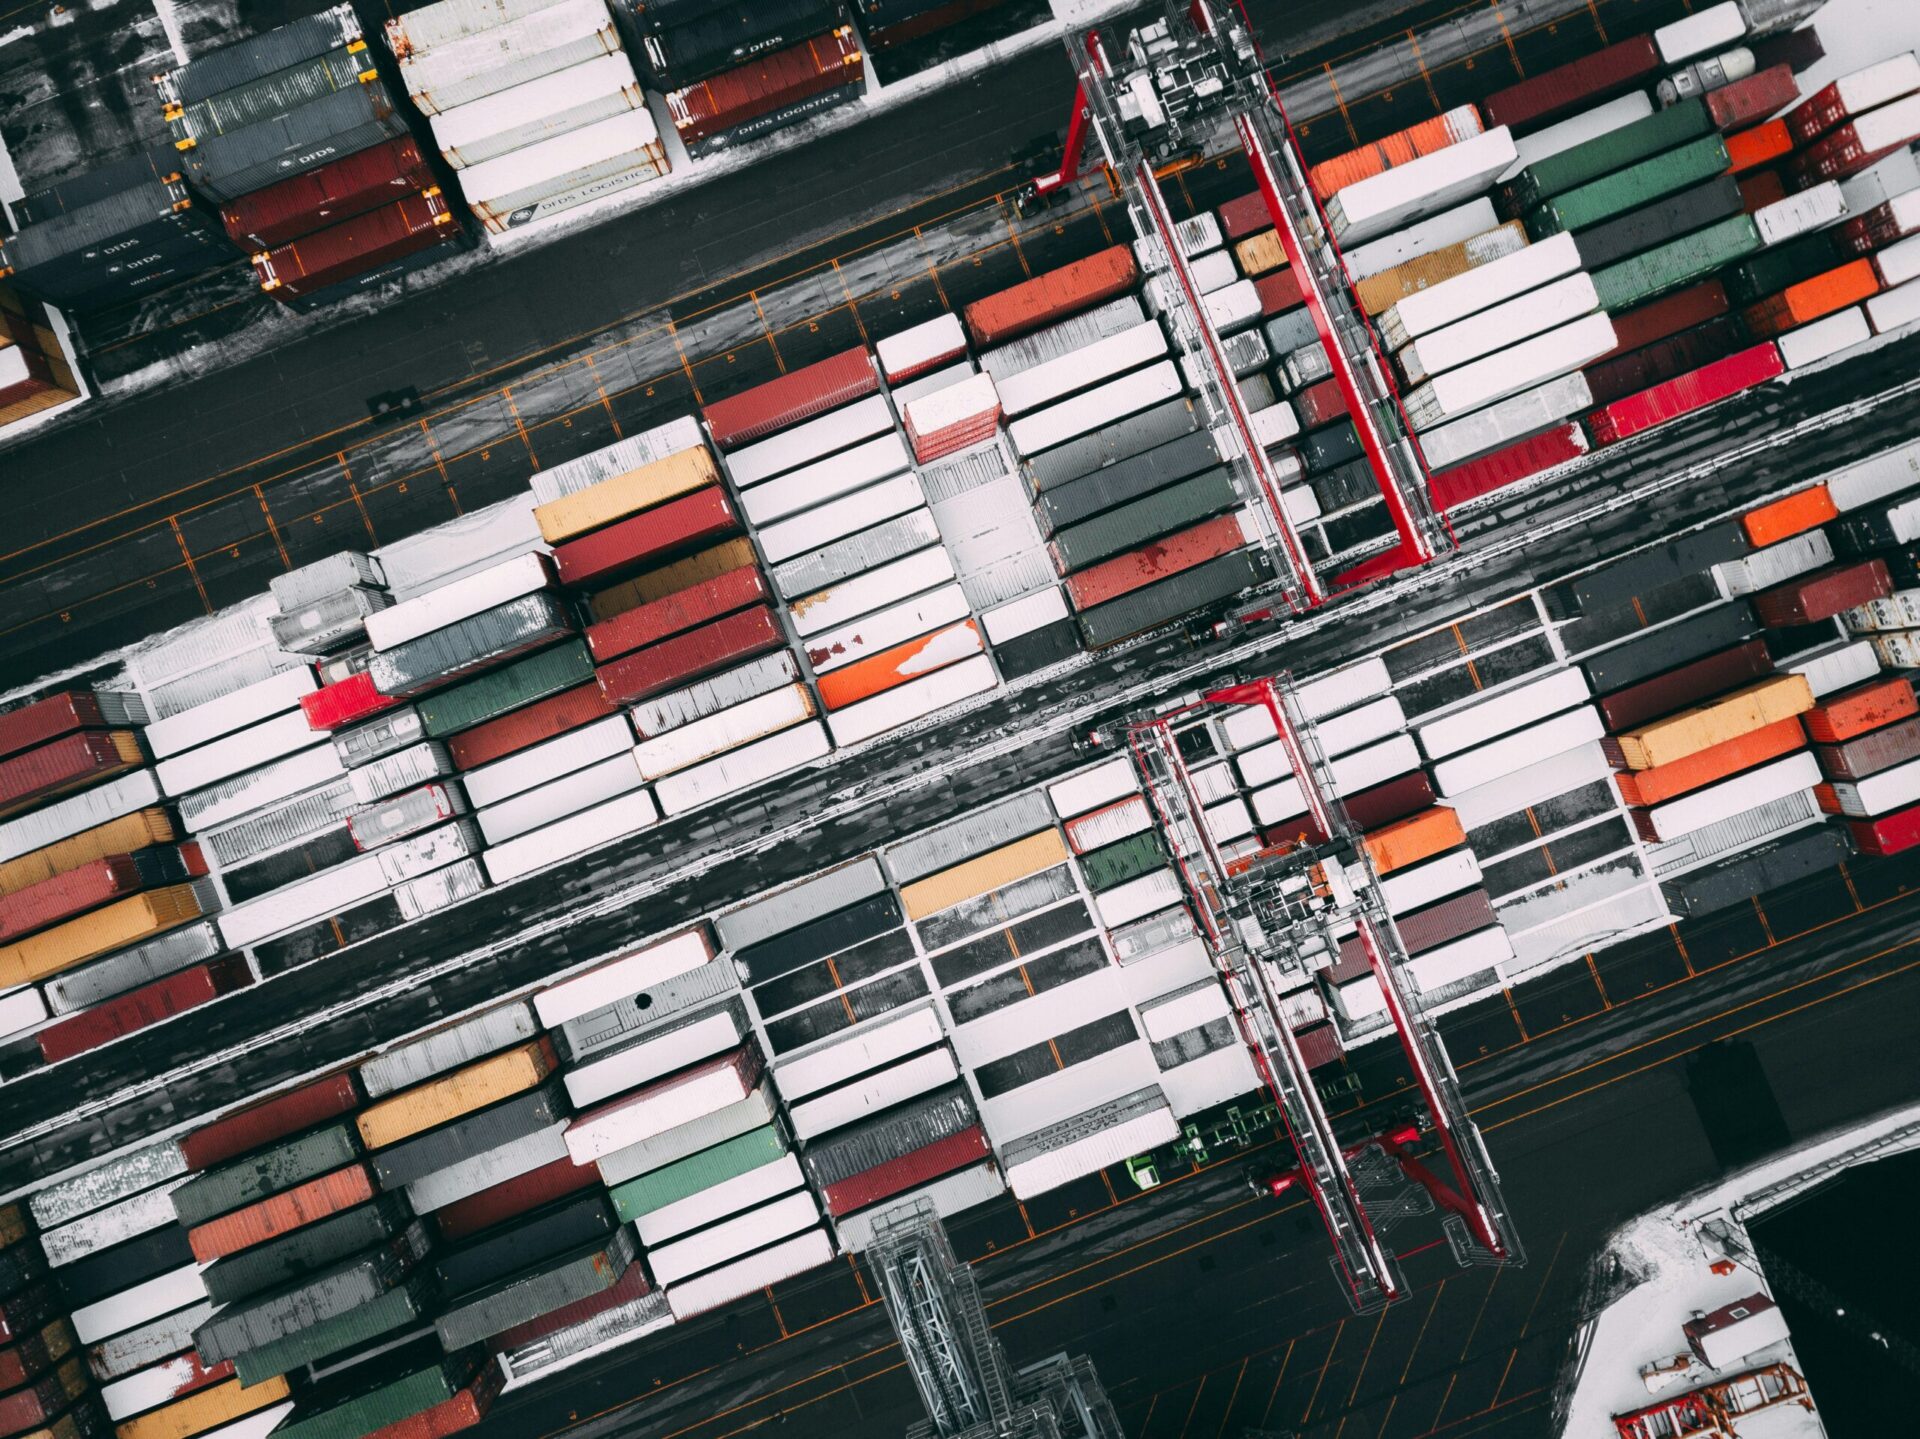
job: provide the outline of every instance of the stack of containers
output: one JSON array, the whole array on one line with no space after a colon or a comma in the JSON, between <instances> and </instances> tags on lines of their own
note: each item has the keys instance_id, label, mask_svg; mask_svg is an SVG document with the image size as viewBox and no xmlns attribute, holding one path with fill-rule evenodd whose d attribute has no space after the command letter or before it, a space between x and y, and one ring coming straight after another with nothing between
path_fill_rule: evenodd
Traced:
<instances>
[{"instance_id":1,"label":"stack of containers","mask_svg":"<svg viewBox=\"0 0 1920 1439\"><path fill-rule=\"evenodd\" d=\"M712 77L668 92L664 99L678 135L692 157L698 158L756 139L863 97L865 90L865 64L858 40L850 27L842 26L799 43L755 58ZM648 5L645 14L660 8Z\"/></svg>"},{"instance_id":2,"label":"stack of containers","mask_svg":"<svg viewBox=\"0 0 1920 1439\"><path fill-rule=\"evenodd\" d=\"M882 50L928 36L996 7L1002 0L853 0L853 8L868 44L876 50Z\"/></svg>"},{"instance_id":3,"label":"stack of containers","mask_svg":"<svg viewBox=\"0 0 1920 1439\"><path fill-rule=\"evenodd\" d=\"M49 1277L50 1257L21 1205L0 1206L0 1378L0 1427L12 1433L61 1434L104 1434L108 1421L122 1416L108 1409L104 1420L92 1373L78 1347L58 1291L58 1277ZM71 1262L77 1252L65 1245L57 1251L59 1262Z\"/></svg>"},{"instance_id":4,"label":"stack of containers","mask_svg":"<svg viewBox=\"0 0 1920 1439\"><path fill-rule=\"evenodd\" d=\"M282 301L304 309L332 302L437 259L463 233L408 140L406 122L375 69L353 7L341 5L213 52L158 78L167 120L194 190L225 206L228 235L255 248L254 264L264 290Z\"/></svg>"},{"instance_id":5,"label":"stack of containers","mask_svg":"<svg viewBox=\"0 0 1920 1439\"><path fill-rule=\"evenodd\" d=\"M147 762L140 735L148 713L136 695L80 690L52 694L0 715L0 888L0 1009L8 1034L34 1029L54 1014L68 1016L38 1031L40 1054L48 1063L84 1051L253 982L245 963L211 962L212 952L187 949L173 964L145 962L136 952L219 907L199 846L178 844L181 827L162 802L165 786ZM78 998L52 994L71 983Z\"/></svg>"},{"instance_id":6,"label":"stack of containers","mask_svg":"<svg viewBox=\"0 0 1920 1439\"><path fill-rule=\"evenodd\" d=\"M1898 853L1920 842L1920 804L1913 793L1916 760L1920 760L1920 718L1916 718L1914 691L1909 677L1886 677L1827 698L1813 709L1805 719L1825 781L1816 794L1824 811L1845 816L1853 839L1862 852L1880 856Z\"/></svg>"},{"instance_id":7,"label":"stack of containers","mask_svg":"<svg viewBox=\"0 0 1920 1439\"><path fill-rule=\"evenodd\" d=\"M837 0L678 0L627 1L627 13L640 33L645 60L657 88L669 96L701 82L718 78L739 80L743 89L752 89L755 75L738 76L738 70L753 71L752 57L786 54L812 37L830 36L843 27L844 12Z\"/></svg>"},{"instance_id":8,"label":"stack of containers","mask_svg":"<svg viewBox=\"0 0 1920 1439\"><path fill-rule=\"evenodd\" d=\"M54 332L42 322L47 316L8 286L0 285L0 433L16 422L77 398L80 387ZM0 257L0 270L7 268Z\"/></svg>"},{"instance_id":9,"label":"stack of containers","mask_svg":"<svg viewBox=\"0 0 1920 1439\"><path fill-rule=\"evenodd\" d=\"M431 122L443 155L456 170L469 207L490 236L505 234L630 189L668 172L669 160L604 0L516 0L480 8L454 0L440 1L386 22L386 40L410 97Z\"/></svg>"}]
</instances>

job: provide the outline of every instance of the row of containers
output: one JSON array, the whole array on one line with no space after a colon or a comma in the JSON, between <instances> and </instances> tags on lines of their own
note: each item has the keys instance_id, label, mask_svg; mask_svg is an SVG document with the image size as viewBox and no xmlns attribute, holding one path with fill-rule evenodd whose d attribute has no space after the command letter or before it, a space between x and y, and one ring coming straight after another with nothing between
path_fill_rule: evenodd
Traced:
<instances>
[{"instance_id":1,"label":"row of containers","mask_svg":"<svg viewBox=\"0 0 1920 1439\"><path fill-rule=\"evenodd\" d=\"M382 37L369 38L349 3L214 50L156 79L171 143L32 193L14 207L21 232L0 247L0 269L41 300L84 312L126 302L249 255L263 291L300 310L334 302L470 247L475 232L501 236L621 194L670 171L664 124L691 158L725 150L866 94L864 54L843 0L686 0L641 5L594 0L442 0L388 20ZM992 4L853 0L869 45L898 43L962 21ZM650 107L642 79L661 99Z\"/></svg>"},{"instance_id":2,"label":"row of containers","mask_svg":"<svg viewBox=\"0 0 1920 1439\"><path fill-rule=\"evenodd\" d=\"M947 1215L1044 1193L1181 1137L1182 1123L1254 1092L1258 1083L1130 761L1119 757L966 815L419 1035L38 1191L0 1226L1 1417L95 1432L103 1416L124 1435L448 1433L479 1421L504 1387L780 1284L866 1246L877 1213L920 1196ZM1408 951L1406 980L1434 1006L1461 1003L1668 918L1714 911L1845 860L1854 845L1878 855L1920 842L1920 718L1909 676L1881 672L1891 628L1864 640L1843 629L1900 613L1920 460L1902 451L1525 599L1468 654L1437 665L1414 644L1303 684L1299 691ZM1180 736L1209 825L1230 860L1300 837L1304 803L1268 719L1251 710L1197 718ZM1312 1066L1385 1031L1377 982L1343 949L1282 1003Z\"/></svg>"}]
</instances>

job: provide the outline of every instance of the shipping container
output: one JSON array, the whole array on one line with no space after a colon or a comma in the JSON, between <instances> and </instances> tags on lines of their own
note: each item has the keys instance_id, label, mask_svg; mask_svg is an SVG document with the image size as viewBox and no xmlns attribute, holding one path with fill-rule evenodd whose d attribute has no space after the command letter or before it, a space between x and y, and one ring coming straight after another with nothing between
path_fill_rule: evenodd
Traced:
<instances>
[{"instance_id":1,"label":"shipping container","mask_svg":"<svg viewBox=\"0 0 1920 1439\"><path fill-rule=\"evenodd\" d=\"M217 202L226 202L405 134L405 123L383 81L369 73L356 85L310 101L232 133L204 137L184 154L184 167L196 191Z\"/></svg>"},{"instance_id":2,"label":"shipping container","mask_svg":"<svg viewBox=\"0 0 1920 1439\"><path fill-rule=\"evenodd\" d=\"M432 695L419 704L425 732L436 738L446 738L505 716L530 704L568 692L593 674L592 659L583 640L574 638ZM458 753L452 742L448 745L450 756Z\"/></svg>"},{"instance_id":3,"label":"shipping container","mask_svg":"<svg viewBox=\"0 0 1920 1439\"><path fill-rule=\"evenodd\" d=\"M476 818L483 837L489 846L497 846L641 789L643 781L630 752L623 751L480 811Z\"/></svg>"},{"instance_id":4,"label":"shipping container","mask_svg":"<svg viewBox=\"0 0 1920 1439\"><path fill-rule=\"evenodd\" d=\"M278 1237L213 1262L202 1274L211 1299L224 1306L256 1295L276 1291L391 1238L407 1227L410 1211L402 1195L385 1195L314 1221Z\"/></svg>"},{"instance_id":5,"label":"shipping container","mask_svg":"<svg viewBox=\"0 0 1920 1439\"><path fill-rule=\"evenodd\" d=\"M1457 322L1513 296L1570 275L1580 268L1580 258L1572 237L1556 235L1437 282L1396 302L1379 317L1380 332L1389 345L1397 349L1422 336Z\"/></svg>"},{"instance_id":6,"label":"shipping container","mask_svg":"<svg viewBox=\"0 0 1920 1439\"><path fill-rule=\"evenodd\" d=\"M1804 747L1805 739L1798 719L1790 717L1727 738L1655 767L1618 773L1614 778L1624 801L1631 806L1652 806Z\"/></svg>"},{"instance_id":7,"label":"shipping container","mask_svg":"<svg viewBox=\"0 0 1920 1439\"><path fill-rule=\"evenodd\" d=\"M1797 144L1804 146L1844 121L1859 116L1920 89L1920 61L1911 50L1874 63L1836 79L1791 110L1785 118Z\"/></svg>"},{"instance_id":8,"label":"shipping container","mask_svg":"<svg viewBox=\"0 0 1920 1439\"><path fill-rule=\"evenodd\" d=\"M1611 321L1601 313L1565 324L1520 343L1507 350L1439 376L1407 394L1403 404L1415 429L1428 429L1521 392L1584 365L1615 347L1615 337Z\"/></svg>"},{"instance_id":9,"label":"shipping container","mask_svg":"<svg viewBox=\"0 0 1920 1439\"><path fill-rule=\"evenodd\" d=\"M1585 433L1578 424L1565 423L1452 468L1430 474L1429 484L1434 503L1443 510L1455 508L1488 494L1515 486L1583 456L1588 450Z\"/></svg>"},{"instance_id":10,"label":"shipping container","mask_svg":"<svg viewBox=\"0 0 1920 1439\"><path fill-rule=\"evenodd\" d=\"M460 177L472 212L490 233L501 234L664 175L671 168L650 112L643 108L625 110L572 131L559 134L468 167Z\"/></svg>"},{"instance_id":11,"label":"shipping container","mask_svg":"<svg viewBox=\"0 0 1920 1439\"><path fill-rule=\"evenodd\" d=\"M1662 59L1652 37L1641 35L1607 46L1495 92L1483 101L1481 109L1491 124L1523 127L1556 117L1589 102L1649 81L1662 69Z\"/></svg>"},{"instance_id":12,"label":"shipping container","mask_svg":"<svg viewBox=\"0 0 1920 1439\"><path fill-rule=\"evenodd\" d=\"M851 28L841 27L707 78L698 84L671 91L666 97L668 111L683 142L696 158L763 135L833 106L857 99L864 93L864 59Z\"/></svg>"},{"instance_id":13,"label":"shipping container","mask_svg":"<svg viewBox=\"0 0 1920 1439\"><path fill-rule=\"evenodd\" d=\"M1140 276L1130 247L1117 245L1087 258L1045 273L966 306L961 316L976 345L984 349L998 345L1135 288Z\"/></svg>"},{"instance_id":14,"label":"shipping container","mask_svg":"<svg viewBox=\"0 0 1920 1439\"><path fill-rule=\"evenodd\" d=\"M779 378L704 406L702 414L716 444L724 450L737 450L776 431L875 393L879 380L871 357L865 348L855 348L785 374ZM741 476L736 461L730 460L736 483L745 484L753 482Z\"/></svg>"},{"instance_id":15,"label":"shipping container","mask_svg":"<svg viewBox=\"0 0 1920 1439\"><path fill-rule=\"evenodd\" d=\"M1763 805L1810 788L1820 780L1818 765L1810 753L1802 751L1773 761L1653 807L1630 811L1636 829L1645 841L1669 841Z\"/></svg>"},{"instance_id":16,"label":"shipping container","mask_svg":"<svg viewBox=\"0 0 1920 1439\"><path fill-rule=\"evenodd\" d=\"M1417 438L1431 472L1437 474L1462 466L1464 462L1515 442L1582 410L1592 402L1591 390L1583 374L1575 373L1559 377L1457 419L1425 430Z\"/></svg>"},{"instance_id":17,"label":"shipping container","mask_svg":"<svg viewBox=\"0 0 1920 1439\"><path fill-rule=\"evenodd\" d=\"M662 811L669 815L681 814L704 803L733 794L805 764L824 758L833 746L819 722L808 722L743 746L717 758L683 769L658 781L655 789ZM968 662L942 674L950 674L967 668ZM942 695L938 704L951 702Z\"/></svg>"},{"instance_id":18,"label":"shipping container","mask_svg":"<svg viewBox=\"0 0 1920 1439\"><path fill-rule=\"evenodd\" d=\"M1597 271L1594 280L1603 308L1610 312L1643 304L1667 291L1680 288L1760 248L1761 238L1750 216L1737 215Z\"/></svg>"},{"instance_id":19,"label":"shipping container","mask_svg":"<svg viewBox=\"0 0 1920 1439\"><path fill-rule=\"evenodd\" d=\"M40 981L88 961L140 943L156 935L197 918L214 907L216 897L206 881L171 886L116 900L77 918L13 943L0 945L0 988Z\"/></svg>"},{"instance_id":20,"label":"shipping container","mask_svg":"<svg viewBox=\"0 0 1920 1439\"><path fill-rule=\"evenodd\" d=\"M1410 385L1419 385L1439 373L1478 360L1552 328L1593 313L1599 302L1590 276L1582 273L1568 276L1414 340L1394 358L1401 377Z\"/></svg>"},{"instance_id":21,"label":"shipping container","mask_svg":"<svg viewBox=\"0 0 1920 1439\"><path fill-rule=\"evenodd\" d=\"M593 682L572 687L448 737L447 750L462 772L519 753L542 742L618 712Z\"/></svg>"},{"instance_id":22,"label":"shipping container","mask_svg":"<svg viewBox=\"0 0 1920 1439\"><path fill-rule=\"evenodd\" d=\"M489 848L481 856L491 883L503 884L575 857L646 828L661 815L653 797L643 790L635 790Z\"/></svg>"},{"instance_id":23,"label":"shipping container","mask_svg":"<svg viewBox=\"0 0 1920 1439\"><path fill-rule=\"evenodd\" d=\"M1586 425L1596 444L1612 444L1652 427L1719 401L1781 374L1785 369L1777 347L1768 342L1743 350L1686 374L1605 406L1589 415Z\"/></svg>"},{"instance_id":24,"label":"shipping container","mask_svg":"<svg viewBox=\"0 0 1920 1439\"><path fill-rule=\"evenodd\" d=\"M0 243L0 273L9 273L22 292L52 304L85 310L121 303L230 260L213 214L196 203L183 183L156 180L27 227Z\"/></svg>"}]
</instances>

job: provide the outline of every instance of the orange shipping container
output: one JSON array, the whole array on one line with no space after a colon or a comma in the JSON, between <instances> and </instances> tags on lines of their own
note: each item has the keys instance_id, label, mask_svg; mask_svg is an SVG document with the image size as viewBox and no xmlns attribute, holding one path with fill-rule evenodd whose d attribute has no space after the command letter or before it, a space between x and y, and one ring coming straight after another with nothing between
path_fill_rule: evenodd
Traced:
<instances>
[{"instance_id":1,"label":"orange shipping container","mask_svg":"<svg viewBox=\"0 0 1920 1439\"><path fill-rule=\"evenodd\" d=\"M1798 749L1806 743L1799 718L1791 716L1667 764L1644 770L1616 773L1616 783L1626 805L1643 807L1655 805Z\"/></svg>"},{"instance_id":2,"label":"orange shipping container","mask_svg":"<svg viewBox=\"0 0 1920 1439\"><path fill-rule=\"evenodd\" d=\"M552 1073L557 1062L550 1038L543 1036L367 1106L356 1119L357 1129L368 1148L382 1148L534 1088Z\"/></svg>"},{"instance_id":3,"label":"orange shipping container","mask_svg":"<svg viewBox=\"0 0 1920 1439\"><path fill-rule=\"evenodd\" d=\"M1469 105L1439 115L1320 163L1309 169L1309 182L1323 202L1340 189L1482 133L1484 127L1478 110Z\"/></svg>"},{"instance_id":4,"label":"orange shipping container","mask_svg":"<svg viewBox=\"0 0 1920 1439\"><path fill-rule=\"evenodd\" d=\"M131 852L176 839L176 832L166 810L151 807L126 815L72 836L57 843L0 864L0 896L6 896L99 859Z\"/></svg>"},{"instance_id":5,"label":"orange shipping container","mask_svg":"<svg viewBox=\"0 0 1920 1439\"><path fill-rule=\"evenodd\" d=\"M1727 137L1726 142L1732 173L1738 174L1765 164L1792 151L1792 137L1783 120L1776 119Z\"/></svg>"},{"instance_id":6,"label":"orange shipping container","mask_svg":"<svg viewBox=\"0 0 1920 1439\"><path fill-rule=\"evenodd\" d=\"M1112 298L1133 288L1140 278L1131 246L1115 245L1079 261L1046 272L965 306L962 319L975 342L982 347L997 345Z\"/></svg>"},{"instance_id":7,"label":"orange shipping container","mask_svg":"<svg viewBox=\"0 0 1920 1439\"><path fill-rule=\"evenodd\" d=\"M43 980L86 961L132 945L200 916L202 910L192 884L182 884L128 897L20 941L0 947L0 989Z\"/></svg>"},{"instance_id":8,"label":"orange shipping container","mask_svg":"<svg viewBox=\"0 0 1920 1439\"><path fill-rule=\"evenodd\" d=\"M1756 339L1775 336L1859 302L1877 293L1881 285L1871 260L1862 257L1791 286L1745 310L1744 317L1748 330Z\"/></svg>"},{"instance_id":9,"label":"orange shipping container","mask_svg":"<svg viewBox=\"0 0 1920 1439\"><path fill-rule=\"evenodd\" d=\"M1363 838L1363 844L1377 871L1383 875L1442 853L1466 842L1466 836L1454 810L1446 807L1433 807L1368 833Z\"/></svg>"},{"instance_id":10,"label":"orange shipping container","mask_svg":"<svg viewBox=\"0 0 1920 1439\"><path fill-rule=\"evenodd\" d=\"M1831 783L1822 782L1816 785L1813 790L1819 809L1825 814L1837 816L1843 813L1836 791Z\"/></svg>"},{"instance_id":11,"label":"orange shipping container","mask_svg":"<svg viewBox=\"0 0 1920 1439\"><path fill-rule=\"evenodd\" d=\"M238 1252L371 1199L376 1191L369 1169L361 1162L338 1169L189 1230L189 1244L196 1258L203 1263Z\"/></svg>"},{"instance_id":12,"label":"orange shipping container","mask_svg":"<svg viewBox=\"0 0 1920 1439\"><path fill-rule=\"evenodd\" d=\"M1648 770L1667 765L1789 717L1806 713L1815 703L1808 680L1801 674L1776 675L1708 702L1632 729L1603 742L1612 764L1634 770Z\"/></svg>"},{"instance_id":13,"label":"orange shipping container","mask_svg":"<svg viewBox=\"0 0 1920 1439\"><path fill-rule=\"evenodd\" d=\"M187 1439L287 1399L289 1387L285 1377L276 1377L245 1388L235 1379L199 1392L117 1425L116 1439Z\"/></svg>"},{"instance_id":14,"label":"orange shipping container","mask_svg":"<svg viewBox=\"0 0 1920 1439\"><path fill-rule=\"evenodd\" d=\"M1909 680L1895 677L1871 681L1825 699L1811 709L1805 718L1807 732L1815 742L1826 744L1842 742L1920 713L1920 703Z\"/></svg>"},{"instance_id":15,"label":"orange shipping container","mask_svg":"<svg viewBox=\"0 0 1920 1439\"><path fill-rule=\"evenodd\" d=\"M1747 512L1741 521L1750 542L1755 548L1764 547L1813 529L1838 517L1839 512L1825 484L1817 484Z\"/></svg>"},{"instance_id":16,"label":"orange shipping container","mask_svg":"<svg viewBox=\"0 0 1920 1439\"><path fill-rule=\"evenodd\" d=\"M817 683L822 703L830 712L886 691L981 652L984 646L977 624L971 619L898 645L818 677Z\"/></svg>"},{"instance_id":17,"label":"orange shipping container","mask_svg":"<svg viewBox=\"0 0 1920 1439\"><path fill-rule=\"evenodd\" d=\"M1234 247L1234 254L1242 274L1248 277L1254 277L1285 266L1289 263L1285 248L1276 230L1270 229L1238 242Z\"/></svg>"}]
</instances>

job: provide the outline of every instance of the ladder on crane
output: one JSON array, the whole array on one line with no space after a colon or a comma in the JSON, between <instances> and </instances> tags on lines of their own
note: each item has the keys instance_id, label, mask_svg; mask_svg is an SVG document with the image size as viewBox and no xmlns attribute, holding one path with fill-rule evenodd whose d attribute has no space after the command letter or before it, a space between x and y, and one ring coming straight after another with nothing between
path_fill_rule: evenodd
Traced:
<instances>
[{"instance_id":1,"label":"ladder on crane","mask_svg":"<svg viewBox=\"0 0 1920 1439\"><path fill-rule=\"evenodd\" d=\"M1738 1418L1783 1405L1797 1404L1811 1412L1814 1406L1804 1377L1788 1363L1780 1362L1735 1375L1614 1418L1617 1439L1739 1439Z\"/></svg>"}]
</instances>

